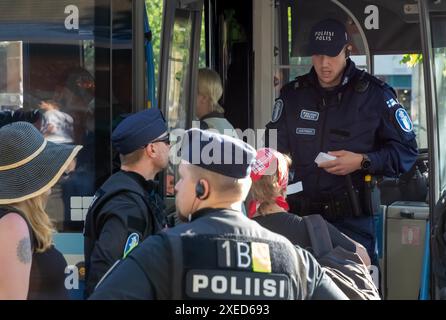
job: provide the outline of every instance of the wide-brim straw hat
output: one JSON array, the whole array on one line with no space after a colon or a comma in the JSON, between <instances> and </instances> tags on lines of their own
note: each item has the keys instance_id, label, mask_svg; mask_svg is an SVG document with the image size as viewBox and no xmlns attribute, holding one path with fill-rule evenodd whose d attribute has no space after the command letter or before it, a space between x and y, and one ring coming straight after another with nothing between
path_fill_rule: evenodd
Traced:
<instances>
[{"instance_id":1,"label":"wide-brim straw hat","mask_svg":"<svg viewBox=\"0 0 446 320\"><path fill-rule=\"evenodd\" d=\"M58 144L47 141L37 129L32 124L25 122L17 122L0 127L0 204L8 204L20 202L37 196L47 191L56 183L83 146L75 146L62 144Z\"/></svg>"}]
</instances>

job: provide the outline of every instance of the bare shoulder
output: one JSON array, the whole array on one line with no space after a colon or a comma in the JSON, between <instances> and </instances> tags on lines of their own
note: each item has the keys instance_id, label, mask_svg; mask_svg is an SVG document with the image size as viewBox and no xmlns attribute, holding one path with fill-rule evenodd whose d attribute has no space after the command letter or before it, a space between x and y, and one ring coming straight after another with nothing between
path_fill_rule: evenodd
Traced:
<instances>
[{"instance_id":1,"label":"bare shoulder","mask_svg":"<svg viewBox=\"0 0 446 320\"><path fill-rule=\"evenodd\" d=\"M9 233L9 234L14 233L25 235L29 235L28 225L23 217L17 213L12 212L7 214L0 219L0 230L1 230L0 234L4 234Z\"/></svg>"},{"instance_id":2,"label":"bare shoulder","mask_svg":"<svg viewBox=\"0 0 446 320\"><path fill-rule=\"evenodd\" d=\"M30 237L30 231L24 218L18 214L11 212L0 219L0 248L2 248L2 253L0 253L0 262L4 259L8 261L14 256L16 256L18 262L24 265L29 265L32 260L32 249Z\"/></svg>"}]
</instances>

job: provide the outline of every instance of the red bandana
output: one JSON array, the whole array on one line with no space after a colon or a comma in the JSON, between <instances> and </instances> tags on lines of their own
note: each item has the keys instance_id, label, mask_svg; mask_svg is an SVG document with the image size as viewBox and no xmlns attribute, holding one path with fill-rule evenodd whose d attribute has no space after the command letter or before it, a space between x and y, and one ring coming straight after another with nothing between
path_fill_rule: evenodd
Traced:
<instances>
[{"instance_id":1,"label":"red bandana","mask_svg":"<svg viewBox=\"0 0 446 320\"><path fill-rule=\"evenodd\" d=\"M256 160L251 169L251 178L253 182L258 181L263 175L273 175L277 174L279 184L282 190L286 191L288 183L288 166L286 160L282 154L270 148L262 148L257 151ZM248 208L248 217L252 218L256 212L261 203L261 202L255 199L250 201ZM284 197L280 196L275 199L276 204L278 205L286 211L289 211L289 206Z\"/></svg>"}]
</instances>

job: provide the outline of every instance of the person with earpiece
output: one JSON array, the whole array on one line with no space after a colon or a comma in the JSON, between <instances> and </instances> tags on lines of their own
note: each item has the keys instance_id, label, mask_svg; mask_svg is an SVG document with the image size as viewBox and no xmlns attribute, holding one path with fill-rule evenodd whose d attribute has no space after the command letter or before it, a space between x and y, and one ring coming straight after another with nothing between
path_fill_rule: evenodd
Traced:
<instances>
[{"instance_id":1,"label":"person with earpiece","mask_svg":"<svg viewBox=\"0 0 446 320\"><path fill-rule=\"evenodd\" d=\"M371 202L370 189L371 175L395 177L409 170L417 159L417 145L410 117L403 106L398 102L395 91L387 84L366 72L357 68L349 56L352 47L344 24L334 19L325 19L315 24L310 31L309 44L313 67L310 72L297 78L282 88L280 96L275 102L271 121L267 125L267 137L276 132L277 146L271 141L266 144L285 154L290 154L293 164L290 171L294 173L290 184L302 183L303 192L287 197L291 212L301 215L320 214L346 235L359 242L366 247L374 265L378 265L375 242L375 230L373 214L379 210L379 201ZM321 152L331 155L332 160L315 163L316 159Z\"/></svg>"},{"instance_id":2,"label":"person with earpiece","mask_svg":"<svg viewBox=\"0 0 446 320\"><path fill-rule=\"evenodd\" d=\"M179 217L186 222L148 238L108 274L92 295L91 299L274 299L346 299L346 297L325 273L313 257L306 251L293 245L284 237L268 230L243 215L241 208L251 186L250 172L256 153L252 147L240 140L213 132L192 129L187 131L182 140L179 170L180 178L176 185L176 205Z\"/></svg>"}]
</instances>

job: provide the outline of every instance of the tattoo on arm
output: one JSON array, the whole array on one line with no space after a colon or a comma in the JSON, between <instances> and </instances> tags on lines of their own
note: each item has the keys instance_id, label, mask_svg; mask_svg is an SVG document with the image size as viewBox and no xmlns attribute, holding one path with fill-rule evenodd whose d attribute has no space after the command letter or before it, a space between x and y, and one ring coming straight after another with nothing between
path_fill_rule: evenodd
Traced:
<instances>
[{"instance_id":1,"label":"tattoo on arm","mask_svg":"<svg viewBox=\"0 0 446 320\"><path fill-rule=\"evenodd\" d=\"M25 237L19 241L17 248L17 256L20 262L24 264L28 264L31 262L32 256L30 239L29 237Z\"/></svg>"}]
</instances>

